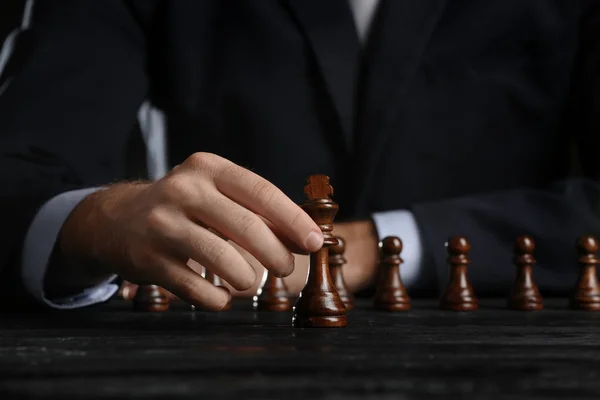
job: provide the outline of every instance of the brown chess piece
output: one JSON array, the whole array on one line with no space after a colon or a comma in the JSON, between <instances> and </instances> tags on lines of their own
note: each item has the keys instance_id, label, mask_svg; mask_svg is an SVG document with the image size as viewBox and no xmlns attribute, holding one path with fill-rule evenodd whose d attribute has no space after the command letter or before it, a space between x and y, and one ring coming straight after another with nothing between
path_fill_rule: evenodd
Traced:
<instances>
[{"instance_id":1,"label":"brown chess piece","mask_svg":"<svg viewBox=\"0 0 600 400\"><path fill-rule=\"evenodd\" d=\"M535 248L535 244L532 238L528 236L520 236L516 239L514 251L515 252L514 263L517 268L517 274L516 279L508 297L507 304L508 308L517 310L532 311L543 309L543 300L538 288L533 279L533 266L536 261L533 255Z\"/></svg>"},{"instance_id":2,"label":"brown chess piece","mask_svg":"<svg viewBox=\"0 0 600 400\"><path fill-rule=\"evenodd\" d=\"M577 251L579 256L578 261L581 267L579 277L574 294L571 299L571 308L590 311L600 311L600 290L597 275L597 266L600 262L596 254L599 248L599 244L595 237L591 236L581 236L576 244Z\"/></svg>"},{"instance_id":3,"label":"brown chess piece","mask_svg":"<svg viewBox=\"0 0 600 400\"><path fill-rule=\"evenodd\" d=\"M402 248L402 241L397 237L387 237L382 241L381 248L381 257L378 272L378 279L376 291L374 298L374 307L381 310L394 311L403 311L411 309L410 299L404 286L400 274L400 266L403 261L400 255Z\"/></svg>"},{"instance_id":4,"label":"brown chess piece","mask_svg":"<svg viewBox=\"0 0 600 400\"><path fill-rule=\"evenodd\" d=\"M265 311L290 311L292 308L292 302L290 299L287 287L283 279L275 276L271 273L267 271L267 279L257 300L257 309Z\"/></svg>"},{"instance_id":5,"label":"brown chess piece","mask_svg":"<svg viewBox=\"0 0 600 400\"><path fill-rule=\"evenodd\" d=\"M160 287L156 285L140 285L133 300L134 308L137 311L162 312L169 310L169 297L165 291Z\"/></svg>"},{"instance_id":6,"label":"brown chess piece","mask_svg":"<svg viewBox=\"0 0 600 400\"><path fill-rule=\"evenodd\" d=\"M354 296L347 288L342 272L343 266L347 261L344 257L345 245L343 238L337 236L338 244L329 247L329 266L330 272L334 285L337 290L339 296L348 311L352 310L354 307Z\"/></svg>"},{"instance_id":7,"label":"brown chess piece","mask_svg":"<svg viewBox=\"0 0 600 400\"><path fill-rule=\"evenodd\" d=\"M124 300L128 301L133 300L135 296L138 289L138 285L137 285L125 280L124 279L119 289L118 295Z\"/></svg>"},{"instance_id":8,"label":"brown chess piece","mask_svg":"<svg viewBox=\"0 0 600 400\"><path fill-rule=\"evenodd\" d=\"M217 287L222 287L227 289L228 290L223 284L220 277L218 276L206 269L205 275L205 279L212 284ZM226 306L222 309L219 311L229 311L231 308L231 298L230 300Z\"/></svg>"},{"instance_id":9,"label":"brown chess piece","mask_svg":"<svg viewBox=\"0 0 600 400\"><path fill-rule=\"evenodd\" d=\"M473 290L467 274L467 267L471 262L467 255L471 248L471 245L465 237L456 236L449 239L447 244L448 258L447 260L450 266L450 277L448 285L440 301L440 308L445 310L464 311L470 311L478 309L478 300Z\"/></svg>"},{"instance_id":10,"label":"brown chess piece","mask_svg":"<svg viewBox=\"0 0 600 400\"><path fill-rule=\"evenodd\" d=\"M313 175L308 178L308 183L303 190L309 199L301 206L319 226L324 236L324 243L322 248L316 252L310 254L310 263L307 281L293 309L293 327L343 327L347 325L346 308L333 284L329 270L328 247L337 244L337 239L332 235L333 221L339 206L328 197L333 194L333 189L329 183L329 177L322 175Z\"/></svg>"}]
</instances>

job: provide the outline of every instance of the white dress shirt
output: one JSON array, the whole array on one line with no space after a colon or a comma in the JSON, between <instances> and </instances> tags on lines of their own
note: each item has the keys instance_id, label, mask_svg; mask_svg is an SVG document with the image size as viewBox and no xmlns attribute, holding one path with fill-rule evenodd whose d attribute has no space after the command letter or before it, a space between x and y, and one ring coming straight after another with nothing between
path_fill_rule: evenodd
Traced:
<instances>
[{"instance_id":1,"label":"white dress shirt","mask_svg":"<svg viewBox=\"0 0 600 400\"><path fill-rule=\"evenodd\" d=\"M115 294L118 288L114 283L115 276L109 277L104 283L88 288L82 288L81 293L68 298L46 298L44 291L44 280L49 260L61 227L70 213L81 200L99 188L91 188L62 193L46 202L37 213L28 231L23 248L21 275L26 288L31 295L51 307L65 309L82 307L105 301ZM422 250L419 230L412 213L405 209L372 214L372 217L380 240L387 236L397 236L402 239L403 244L401 276L408 289L415 285L421 273ZM146 103L140 109L138 116L147 150L148 169L151 179L160 179L167 171L165 144L166 131L163 114ZM368 38L370 26L380 0L349 0L359 38L364 45ZM0 54L0 73L12 50L13 34L6 41ZM28 28L33 0L27 1L21 30Z\"/></svg>"}]
</instances>

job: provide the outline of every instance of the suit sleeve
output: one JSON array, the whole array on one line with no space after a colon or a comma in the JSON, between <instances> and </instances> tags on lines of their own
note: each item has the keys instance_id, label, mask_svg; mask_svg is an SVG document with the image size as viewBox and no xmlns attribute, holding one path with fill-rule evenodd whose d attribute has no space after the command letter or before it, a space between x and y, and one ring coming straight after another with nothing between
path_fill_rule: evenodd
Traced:
<instances>
[{"instance_id":1,"label":"suit sleeve","mask_svg":"<svg viewBox=\"0 0 600 400\"><path fill-rule=\"evenodd\" d=\"M124 1L47 0L35 2L30 27L21 35L15 47L14 60L18 60L18 66L9 65L10 73L0 97L0 220L3 226L0 244L0 285L5 288L1 293L12 298L25 292L20 285L21 252L27 230L40 207L53 197L64 192L106 184L124 176L125 146L136 120L136 114L147 93L145 28L140 14L136 14L134 4Z\"/></svg>"},{"instance_id":2,"label":"suit sleeve","mask_svg":"<svg viewBox=\"0 0 600 400\"><path fill-rule=\"evenodd\" d=\"M444 245L450 235L467 235L472 245L471 256L472 264L468 271L476 292L505 296L515 276L515 268L512 262L514 241L518 235L530 234L536 242L535 256L538 262L534 272L534 278L544 293L572 294L579 270L575 248L576 239L583 234L593 234L600 240L600 158L598 154L600 147L600 8L597 2L591 1L581 18L579 46L566 127L571 135L576 137L582 173L577 177L569 178L545 187L519 189L413 205L412 210L420 227L427 255L426 262L434 264L439 288L444 289L448 279L447 254Z\"/></svg>"}]
</instances>

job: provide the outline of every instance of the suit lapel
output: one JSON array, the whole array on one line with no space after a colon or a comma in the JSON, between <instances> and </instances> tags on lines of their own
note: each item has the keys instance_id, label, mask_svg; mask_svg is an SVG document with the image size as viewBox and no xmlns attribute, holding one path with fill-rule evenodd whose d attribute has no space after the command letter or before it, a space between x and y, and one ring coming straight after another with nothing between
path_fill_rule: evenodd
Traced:
<instances>
[{"instance_id":1,"label":"suit lapel","mask_svg":"<svg viewBox=\"0 0 600 400\"><path fill-rule=\"evenodd\" d=\"M356 84L360 46L350 8L347 0L281 0L286 4L307 40L335 109L339 118L340 138L348 150L352 144L354 125L354 91Z\"/></svg>"},{"instance_id":2,"label":"suit lapel","mask_svg":"<svg viewBox=\"0 0 600 400\"><path fill-rule=\"evenodd\" d=\"M390 134L401 134L401 132L391 132L389 126L401 106L404 92L417 68L426 45L443 11L446 0L382 0L378 12L373 22L363 70L362 90L359 96L359 109L363 110L359 117L357 128L355 168L355 201L356 211L360 213L366 210L366 202L381 153Z\"/></svg>"}]
</instances>

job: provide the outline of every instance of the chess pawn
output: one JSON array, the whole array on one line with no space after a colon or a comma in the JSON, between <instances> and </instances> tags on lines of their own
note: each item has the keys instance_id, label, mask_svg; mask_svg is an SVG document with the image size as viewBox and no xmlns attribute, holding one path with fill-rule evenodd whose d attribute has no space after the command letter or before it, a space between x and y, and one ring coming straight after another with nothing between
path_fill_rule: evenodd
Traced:
<instances>
[{"instance_id":1,"label":"chess pawn","mask_svg":"<svg viewBox=\"0 0 600 400\"><path fill-rule=\"evenodd\" d=\"M449 239L446 245L448 253L448 257L447 261L450 266L450 277L448 285L441 299L440 304L441 309L459 311L470 311L478 309L478 300L473 290L467 274L467 267L471 262L467 255L471 248L471 245L465 237L457 236Z\"/></svg>"},{"instance_id":2,"label":"chess pawn","mask_svg":"<svg viewBox=\"0 0 600 400\"><path fill-rule=\"evenodd\" d=\"M324 235L324 243L321 249L316 252L310 254L310 261L308 279L294 306L292 319L294 327L343 327L347 325L346 308L333 284L329 269L329 246L337 245L337 239L332 235L333 221L339 206L328 197L333 193L333 189L329 184L329 177L322 175L313 175L308 178L308 183L305 187L305 193L309 199L301 206L319 226Z\"/></svg>"},{"instance_id":3,"label":"chess pawn","mask_svg":"<svg viewBox=\"0 0 600 400\"><path fill-rule=\"evenodd\" d=\"M135 296L138 289L138 285L137 285L125 280L123 280L118 293L119 297L127 301L133 300Z\"/></svg>"},{"instance_id":4,"label":"chess pawn","mask_svg":"<svg viewBox=\"0 0 600 400\"><path fill-rule=\"evenodd\" d=\"M580 273L574 294L571 299L571 307L575 309L594 311L600 311L600 290L598 282L596 267L600 262L596 254L599 248L599 244L595 237L589 236L581 236L576 244L577 251L579 256L578 261L580 265Z\"/></svg>"},{"instance_id":5,"label":"chess pawn","mask_svg":"<svg viewBox=\"0 0 600 400\"><path fill-rule=\"evenodd\" d=\"M290 311L292 308L292 302L289 297L289 291L283 279L279 277L274 276L271 272L267 272L267 279L257 299L257 309L267 311Z\"/></svg>"},{"instance_id":6,"label":"chess pawn","mask_svg":"<svg viewBox=\"0 0 600 400\"><path fill-rule=\"evenodd\" d=\"M400 266L403 261L400 255L402 248L402 241L397 237L385 237L381 244L381 257L378 269L378 279L376 291L374 298L374 307L381 310L392 311L402 311L409 310L411 306L410 298L401 279L400 272Z\"/></svg>"},{"instance_id":7,"label":"chess pawn","mask_svg":"<svg viewBox=\"0 0 600 400\"><path fill-rule=\"evenodd\" d=\"M211 272L207 270L205 270L205 279L212 284L217 287L222 287L227 289L228 290L223 284L220 277ZM221 311L229 311L231 308L231 300L230 300L227 305L220 310Z\"/></svg>"},{"instance_id":8,"label":"chess pawn","mask_svg":"<svg viewBox=\"0 0 600 400\"><path fill-rule=\"evenodd\" d=\"M521 236L516 239L514 262L517 268L517 276L513 286L509 294L507 304L508 308L517 310L532 311L543 309L543 300L538 288L533 279L533 274L532 269L536 261L533 256L535 245L533 239L528 236Z\"/></svg>"},{"instance_id":9,"label":"chess pawn","mask_svg":"<svg viewBox=\"0 0 600 400\"><path fill-rule=\"evenodd\" d=\"M354 297L347 287L342 273L343 265L348 261L344 258L345 246L344 238L337 237L338 244L329 247L329 264L330 272L334 285L337 290L339 296L348 311L352 310L354 307Z\"/></svg>"},{"instance_id":10,"label":"chess pawn","mask_svg":"<svg viewBox=\"0 0 600 400\"><path fill-rule=\"evenodd\" d=\"M139 285L133 301L135 311L162 312L169 310L169 297L165 291L160 287L156 285Z\"/></svg>"}]
</instances>

